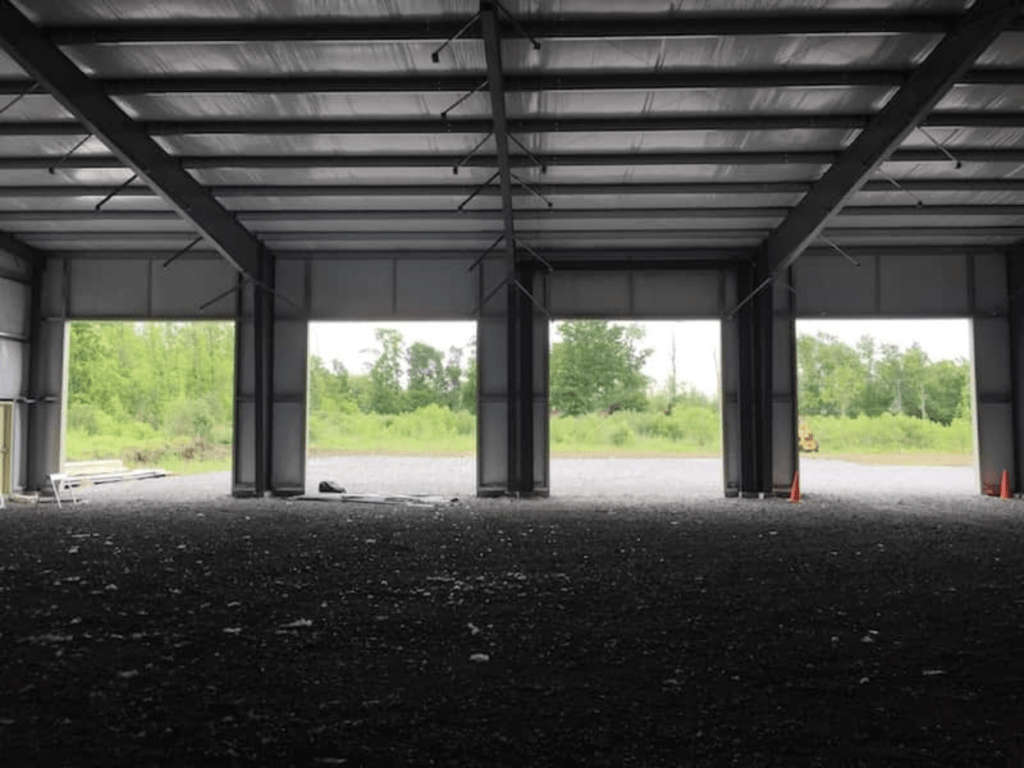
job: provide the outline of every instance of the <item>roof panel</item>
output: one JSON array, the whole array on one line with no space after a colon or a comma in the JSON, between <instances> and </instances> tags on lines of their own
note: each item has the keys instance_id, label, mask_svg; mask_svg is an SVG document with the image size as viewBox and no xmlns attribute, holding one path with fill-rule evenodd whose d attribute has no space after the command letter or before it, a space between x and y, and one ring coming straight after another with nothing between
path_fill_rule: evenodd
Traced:
<instances>
[{"instance_id":1,"label":"roof panel","mask_svg":"<svg viewBox=\"0 0 1024 768\"><path fill-rule=\"evenodd\" d=\"M240 93L200 94L173 94L118 96L113 99L135 120L163 120L217 118L241 119L334 118L436 118L454 103L458 94L426 93L389 93L385 96L371 93L318 93L274 94ZM477 94L460 104L453 114L462 117L490 117L490 104L486 94Z\"/></svg>"},{"instance_id":2,"label":"roof panel","mask_svg":"<svg viewBox=\"0 0 1024 768\"><path fill-rule=\"evenodd\" d=\"M857 68L909 67L920 63L939 39L932 34L859 34L822 36L790 35L740 36L673 39L660 38L587 40L545 40L538 52L527 40L508 40L504 43L506 70L510 73L546 71L589 71L717 69L728 68L749 70L809 67L846 69Z\"/></svg>"},{"instance_id":3,"label":"roof panel","mask_svg":"<svg viewBox=\"0 0 1024 768\"><path fill-rule=\"evenodd\" d=\"M614 132L585 133L581 132L536 134L523 139L533 152L553 153L568 152L615 152L713 150L774 151L790 151L796 148L807 150L836 150L844 147L858 134L856 130L793 129L769 131L661 131L624 133Z\"/></svg>"},{"instance_id":4,"label":"roof panel","mask_svg":"<svg viewBox=\"0 0 1024 768\"><path fill-rule=\"evenodd\" d=\"M784 115L797 113L862 114L876 112L895 90L887 87L819 87L815 88L737 88L725 90L699 89L644 91L591 91L563 92L551 91L509 94L507 99L509 115L513 117L588 116L632 114L637 115L677 116L719 114L735 115L746 114Z\"/></svg>"},{"instance_id":5,"label":"roof panel","mask_svg":"<svg viewBox=\"0 0 1024 768\"><path fill-rule=\"evenodd\" d=\"M234 135L230 134L200 134L158 137L156 142L172 153L188 155L251 154L283 155L297 153L338 153L372 155L404 153L469 153L480 141L482 136L469 133L435 133L431 134L306 134L299 135L277 134L272 136L255 134Z\"/></svg>"},{"instance_id":6,"label":"roof panel","mask_svg":"<svg viewBox=\"0 0 1024 768\"><path fill-rule=\"evenodd\" d=\"M969 110L1024 110L1024 82L1019 85L955 85L936 106L936 110L962 111Z\"/></svg>"},{"instance_id":7,"label":"roof panel","mask_svg":"<svg viewBox=\"0 0 1024 768\"><path fill-rule=\"evenodd\" d=\"M475 0L310 0L285 4L277 0L220 0L216 4L205 0L76 0L72 3L62 0L22 0L18 3L33 21L50 25L68 25L115 21L206 21L327 19L338 15L370 19L403 18L433 18L458 19L467 18L478 9ZM693 14L754 13L765 14L811 12L864 11L951 13L964 11L967 0L812 0L648 0L607 0L596 7L592 0L505 0L506 7L525 21L531 18L557 18L567 15L583 17L615 15L619 16L678 15L683 11Z\"/></svg>"},{"instance_id":8,"label":"roof panel","mask_svg":"<svg viewBox=\"0 0 1024 768\"><path fill-rule=\"evenodd\" d=\"M1024 32L1016 31L1002 33L996 40L978 59L976 63L977 66L1009 67L1024 65Z\"/></svg>"},{"instance_id":9,"label":"roof panel","mask_svg":"<svg viewBox=\"0 0 1024 768\"><path fill-rule=\"evenodd\" d=\"M910 133L901 146L905 148L923 148L934 147L935 142L947 147L980 148L999 149L1024 148L1024 126L1017 128L986 128L970 127L962 128L928 127L926 132L919 129Z\"/></svg>"},{"instance_id":10,"label":"roof panel","mask_svg":"<svg viewBox=\"0 0 1024 768\"><path fill-rule=\"evenodd\" d=\"M304 19L311 20L332 18L340 15L360 18L419 17L468 18L477 9L474 0L309 0L287 3L275 0L149 0L32 0L18 3L34 22L48 25L81 24L109 21L232 21L253 19L270 20Z\"/></svg>"},{"instance_id":11,"label":"roof panel","mask_svg":"<svg viewBox=\"0 0 1024 768\"><path fill-rule=\"evenodd\" d=\"M423 72L433 74L456 71L485 73L486 69L482 44L478 41L460 40L449 46L439 64L432 63L431 54L438 46L432 42L327 42L323 41L173 44L136 46L120 44L73 45L64 48L68 56L89 75L106 78L134 76L211 75L245 74L249 76L297 74L374 74Z\"/></svg>"},{"instance_id":12,"label":"roof panel","mask_svg":"<svg viewBox=\"0 0 1024 768\"><path fill-rule=\"evenodd\" d=\"M789 13L813 11L894 11L962 12L966 5L965 0L633 0L602 4L598 10L592 0L515 0L507 5L527 17L539 17L612 13L608 6L613 6L615 15L680 14L682 10L692 14L750 13Z\"/></svg>"}]
</instances>

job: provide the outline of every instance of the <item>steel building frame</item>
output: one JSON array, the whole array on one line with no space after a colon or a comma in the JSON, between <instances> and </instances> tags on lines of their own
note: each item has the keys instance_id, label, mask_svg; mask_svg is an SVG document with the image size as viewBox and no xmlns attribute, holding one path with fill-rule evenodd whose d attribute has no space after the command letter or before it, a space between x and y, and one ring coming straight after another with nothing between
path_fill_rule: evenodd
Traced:
<instances>
[{"instance_id":1,"label":"steel building frame","mask_svg":"<svg viewBox=\"0 0 1024 768\"><path fill-rule=\"evenodd\" d=\"M722 322L725 494L751 496L781 491L797 467L794 321L799 316L973 318L980 488L1006 466L1019 490L1024 476L1024 394L1020 361L1024 188L1024 24L1021 0L942 0L923 12L913 0L871 0L862 12L819 10L779 14L770 2L741 12L654 11L651 4L580 5L464 0L431 10L405 0L382 17L358 3L340 2L336 16L308 18L301 3L281 2L270 15L246 0L204 19L162 4L0 0L0 328L1 400L16 400L16 484L33 488L60 465L67 321L76 318L170 318L219 317L236 321L235 495L292 494L304 488L307 323L325 319L477 319L479 346L478 493L547 494L547 354L549 317L719 318Z\"/></svg>"}]
</instances>

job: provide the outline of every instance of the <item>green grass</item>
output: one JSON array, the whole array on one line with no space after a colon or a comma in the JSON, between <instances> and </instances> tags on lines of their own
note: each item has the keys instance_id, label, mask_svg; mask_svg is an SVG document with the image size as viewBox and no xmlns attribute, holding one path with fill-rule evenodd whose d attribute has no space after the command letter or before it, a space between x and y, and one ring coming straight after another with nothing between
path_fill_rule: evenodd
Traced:
<instances>
[{"instance_id":1,"label":"green grass","mask_svg":"<svg viewBox=\"0 0 1024 768\"><path fill-rule=\"evenodd\" d=\"M949 426L904 415L883 414L877 417L844 418L838 417L809 417L804 420L820 444L820 455L827 456L841 454L946 454L970 456L973 451L973 428L971 422L965 419L956 420Z\"/></svg>"},{"instance_id":2,"label":"green grass","mask_svg":"<svg viewBox=\"0 0 1024 768\"><path fill-rule=\"evenodd\" d=\"M715 409L693 406L676 408L670 416L659 412L626 412L550 418L550 445L552 456L696 456L715 457L721 455L720 415ZM472 456L476 449L476 415L432 406L398 416L357 412L311 412L308 419L310 455L361 454ZM820 444L820 458L916 456L921 457L950 457L944 461L960 464L972 456L973 442L972 426L968 420L959 420L948 426L909 417L888 415L872 418L810 417L805 420ZM65 453L69 461L120 458L130 467L158 467L183 474L230 469L230 426L215 426L211 441L166 436L143 424L118 423L115 434L94 434L81 430L68 430Z\"/></svg>"}]
</instances>

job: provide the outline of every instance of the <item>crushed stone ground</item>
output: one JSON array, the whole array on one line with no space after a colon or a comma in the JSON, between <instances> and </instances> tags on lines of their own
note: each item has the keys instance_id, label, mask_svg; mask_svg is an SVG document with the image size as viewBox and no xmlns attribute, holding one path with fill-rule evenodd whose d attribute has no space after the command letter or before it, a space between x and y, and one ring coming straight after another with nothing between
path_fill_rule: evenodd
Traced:
<instances>
[{"instance_id":1,"label":"crushed stone ground","mask_svg":"<svg viewBox=\"0 0 1024 768\"><path fill-rule=\"evenodd\" d=\"M223 492L192 500L213 478L170 478L173 500L145 498L129 486L85 489L80 507L8 507L0 516L0 764L13 766L268 765L431 766L1001 766L1022 764L1024 749L1024 503L971 496L896 494L866 500L819 492L800 504L702 497L672 501L624 499L476 500L429 509L228 498Z\"/></svg>"}]
</instances>

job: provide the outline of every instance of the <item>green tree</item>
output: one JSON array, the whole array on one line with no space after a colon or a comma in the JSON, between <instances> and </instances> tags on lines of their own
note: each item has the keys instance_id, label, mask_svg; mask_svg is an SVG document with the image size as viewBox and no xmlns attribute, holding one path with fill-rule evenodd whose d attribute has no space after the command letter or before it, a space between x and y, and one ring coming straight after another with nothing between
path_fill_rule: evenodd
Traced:
<instances>
[{"instance_id":1,"label":"green tree","mask_svg":"<svg viewBox=\"0 0 1024 768\"><path fill-rule=\"evenodd\" d=\"M925 372L925 386L928 417L947 426L961 413L970 414L969 383L970 379L968 362L961 360L953 361L947 360L940 360L929 365ZM965 390L968 395L965 410L963 406Z\"/></svg>"},{"instance_id":2,"label":"green tree","mask_svg":"<svg viewBox=\"0 0 1024 768\"><path fill-rule=\"evenodd\" d=\"M370 407L372 411L385 414L396 414L405 410L405 399L401 381L402 377L403 340L400 332L394 329L384 328L376 328L375 338L380 347L377 359L372 365L370 371L371 394L370 399Z\"/></svg>"},{"instance_id":3,"label":"green tree","mask_svg":"<svg viewBox=\"0 0 1024 768\"><path fill-rule=\"evenodd\" d=\"M551 381L551 405L567 414L574 415L616 407L628 410L642 410L646 403L646 392L649 381L642 371L645 361L653 350L638 348L646 335L642 327L635 325L624 326L598 320L560 322L557 328L563 339L553 345L550 359Z\"/></svg>"},{"instance_id":4,"label":"green tree","mask_svg":"<svg viewBox=\"0 0 1024 768\"><path fill-rule=\"evenodd\" d=\"M406 353L408 380L406 399L408 407L413 410L432 404L445 405L447 382L443 353L430 345L417 341L410 346Z\"/></svg>"}]
</instances>

